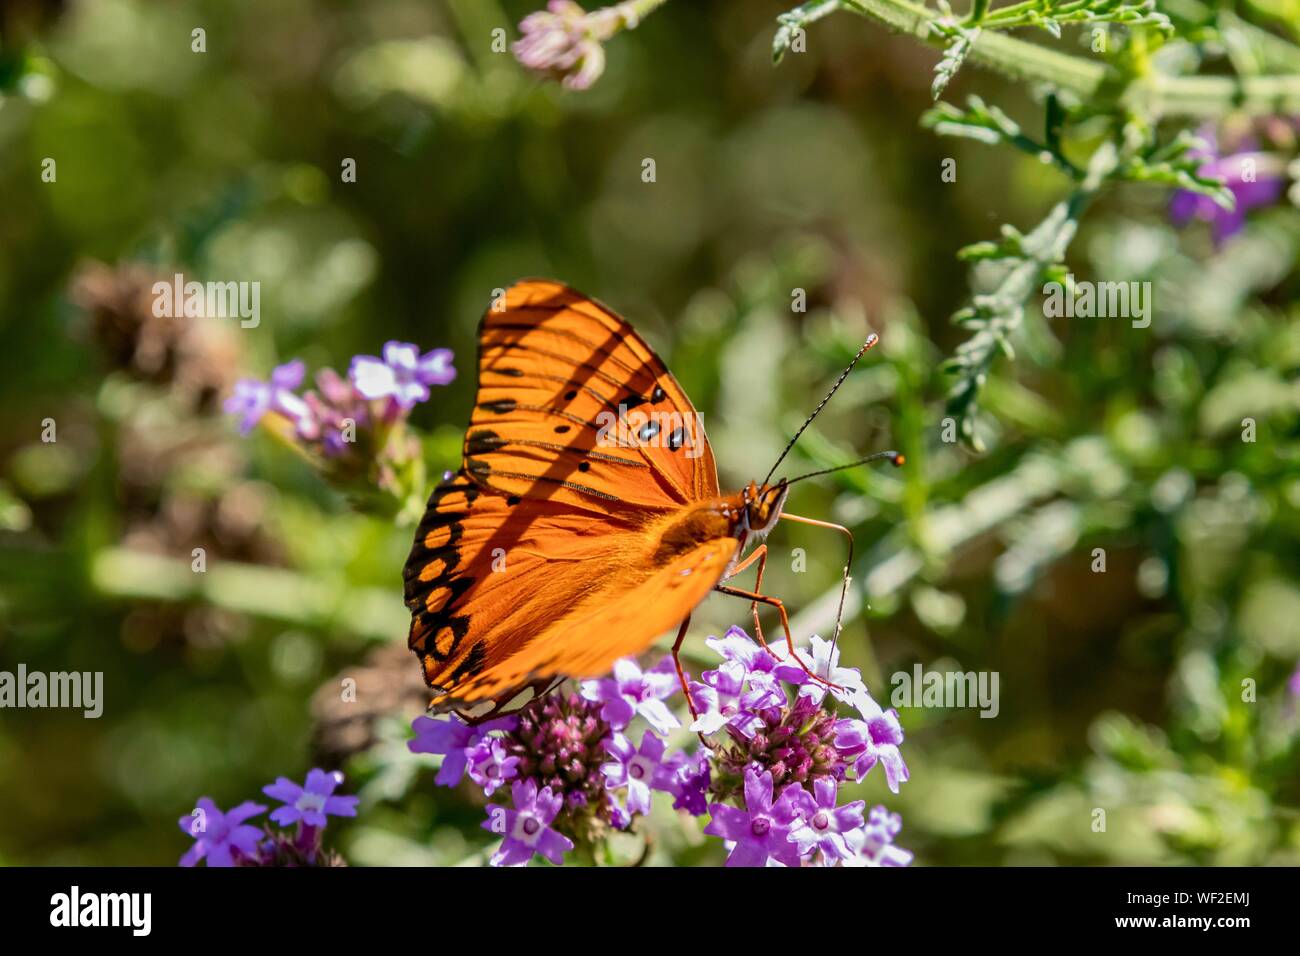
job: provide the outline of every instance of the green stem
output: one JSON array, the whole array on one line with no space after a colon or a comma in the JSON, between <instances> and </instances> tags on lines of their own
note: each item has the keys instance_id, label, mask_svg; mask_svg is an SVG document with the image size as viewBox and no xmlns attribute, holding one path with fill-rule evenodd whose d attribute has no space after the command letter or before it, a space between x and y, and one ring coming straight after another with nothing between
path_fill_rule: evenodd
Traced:
<instances>
[{"instance_id":1,"label":"green stem","mask_svg":"<svg viewBox=\"0 0 1300 956\"><path fill-rule=\"evenodd\" d=\"M1105 142L1093 154L1081 184L1068 198L1057 204L1045 219L1020 241L1019 253L1008 267L994 291L976 297L970 310L976 331L958 350L958 357L951 362L957 377L949 395L947 410L958 421L960 438L974 451L983 452L983 446L975 430L975 411L990 370L997 355L1010 352L1010 339L1024 321L1024 304L1038 286L1045 271L1062 260L1076 233L1081 216L1119 164L1119 151L1113 142Z\"/></svg>"},{"instance_id":2,"label":"green stem","mask_svg":"<svg viewBox=\"0 0 1300 956\"><path fill-rule=\"evenodd\" d=\"M996 33L983 32L975 42L969 57L971 61L999 72L1013 79L1044 82L1074 93L1081 98L1090 98L1102 87L1111 71L1104 65ZM948 40L938 28L939 15L908 0L839 0L841 8L878 21L895 31L904 33L935 48L944 48Z\"/></svg>"},{"instance_id":3,"label":"green stem","mask_svg":"<svg viewBox=\"0 0 1300 956\"><path fill-rule=\"evenodd\" d=\"M627 26L632 27L638 24L648 15L667 2L667 0L627 0L627 2L617 5L625 9L625 17L629 17L631 21Z\"/></svg>"},{"instance_id":4,"label":"green stem","mask_svg":"<svg viewBox=\"0 0 1300 956\"><path fill-rule=\"evenodd\" d=\"M92 585L99 594L130 600L154 600L172 603L199 602L232 611L283 621L306 627L339 628L367 638L390 639L404 634L410 620L403 606L388 589L348 587L288 569L214 560L205 572L193 571L190 562L119 547L101 550L94 557L90 572Z\"/></svg>"},{"instance_id":5,"label":"green stem","mask_svg":"<svg viewBox=\"0 0 1300 956\"><path fill-rule=\"evenodd\" d=\"M968 59L1016 80L1041 82L1091 101L1110 95L1128 109L1154 116L1211 117L1238 111L1256 115L1300 114L1300 74L1236 78L1215 76L1169 77L1151 73L1124 84L1119 73L1105 64L986 30L976 40ZM938 27L939 14L909 0L835 0L841 9L852 11L939 49L948 41ZM819 17L828 13L818 4Z\"/></svg>"}]
</instances>

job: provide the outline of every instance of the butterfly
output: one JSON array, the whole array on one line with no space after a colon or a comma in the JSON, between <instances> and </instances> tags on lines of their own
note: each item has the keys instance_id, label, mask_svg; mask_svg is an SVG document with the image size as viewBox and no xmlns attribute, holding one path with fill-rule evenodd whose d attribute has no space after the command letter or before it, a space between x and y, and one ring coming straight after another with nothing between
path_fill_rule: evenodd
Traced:
<instances>
[{"instance_id":1,"label":"butterfly","mask_svg":"<svg viewBox=\"0 0 1300 956\"><path fill-rule=\"evenodd\" d=\"M694 608L713 590L749 600L759 642L758 605L772 606L780 617L790 652L797 660L785 605L761 590L768 534L780 517L839 530L853 540L847 528L782 512L791 481L766 478L729 495L720 491L713 452L690 400L665 365L628 323L603 305L557 281L524 279L497 296L480 323L478 338L479 387L463 445L463 465L434 488L404 569L406 603L413 614L408 644L421 661L434 712L454 711L472 723L495 717L570 678L600 676L624 657L644 651L660 634L678 628L672 654L685 691L686 678L678 656ZM782 459L867 349L878 341L874 333L788 445ZM723 583L758 562L753 591ZM840 468L884 458L901 465L904 457L890 450Z\"/></svg>"}]
</instances>

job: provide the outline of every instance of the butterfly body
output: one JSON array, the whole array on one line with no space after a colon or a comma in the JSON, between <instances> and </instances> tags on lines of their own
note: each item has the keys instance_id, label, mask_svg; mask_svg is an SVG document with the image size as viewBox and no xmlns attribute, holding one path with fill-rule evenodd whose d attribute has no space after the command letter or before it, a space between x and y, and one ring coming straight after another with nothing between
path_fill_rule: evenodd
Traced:
<instances>
[{"instance_id":1,"label":"butterfly body","mask_svg":"<svg viewBox=\"0 0 1300 956\"><path fill-rule=\"evenodd\" d=\"M669 515L660 527L650 530L656 541L654 561L668 560L716 539L735 538L738 543L732 566L753 542L762 542L779 516L786 489L781 485L767 486L761 489L752 482L749 487L734 494L711 499L682 512Z\"/></svg>"}]
</instances>

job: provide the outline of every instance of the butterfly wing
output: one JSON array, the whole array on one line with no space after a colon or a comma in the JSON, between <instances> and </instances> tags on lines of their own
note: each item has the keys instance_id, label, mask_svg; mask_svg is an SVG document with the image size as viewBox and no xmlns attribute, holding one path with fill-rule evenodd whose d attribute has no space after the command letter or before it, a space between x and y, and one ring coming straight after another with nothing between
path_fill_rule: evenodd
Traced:
<instances>
[{"instance_id":1,"label":"butterfly wing","mask_svg":"<svg viewBox=\"0 0 1300 956\"><path fill-rule=\"evenodd\" d=\"M629 505L661 507L702 500L718 494L716 466L696 410L662 361L626 321L598 303L558 282L525 279L508 289L485 314L479 329L479 389L465 442L465 468L474 482L499 493L529 498L544 498L607 514L624 513Z\"/></svg>"},{"instance_id":2,"label":"butterfly wing","mask_svg":"<svg viewBox=\"0 0 1300 956\"><path fill-rule=\"evenodd\" d=\"M735 552L736 540L725 536L665 555L659 551L660 531L688 506L717 495L716 465L694 409L663 363L625 321L591 300L558 283L530 279L511 287L480 325L480 387L466 438L464 467L434 491L406 566L406 600L413 614L410 642L442 709L465 707L550 676L585 676L603 673L618 657L641 651L659 634L680 622L720 579Z\"/></svg>"}]
</instances>

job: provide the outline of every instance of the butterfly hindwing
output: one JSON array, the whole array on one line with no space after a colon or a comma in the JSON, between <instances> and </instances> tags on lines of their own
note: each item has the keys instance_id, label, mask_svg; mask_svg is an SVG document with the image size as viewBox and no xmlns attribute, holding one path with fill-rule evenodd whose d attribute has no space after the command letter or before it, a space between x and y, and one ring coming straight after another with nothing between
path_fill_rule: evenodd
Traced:
<instances>
[{"instance_id":1,"label":"butterfly hindwing","mask_svg":"<svg viewBox=\"0 0 1300 956\"><path fill-rule=\"evenodd\" d=\"M511 506L500 496L476 492L473 483L459 475L437 490L407 565L406 599L413 615L410 644L423 663L426 681L435 692L434 709L460 709L552 676L581 677L603 674L618 658L643 651L656 637L679 624L722 578L739 544L735 538L715 538L661 563L653 562L644 528L614 523L592 536L587 514L552 502L523 500ZM464 496L470 501L467 511L441 504Z\"/></svg>"}]
</instances>

